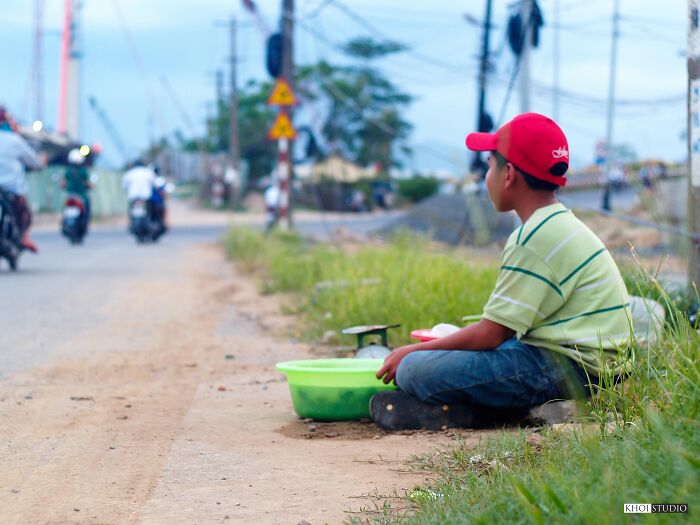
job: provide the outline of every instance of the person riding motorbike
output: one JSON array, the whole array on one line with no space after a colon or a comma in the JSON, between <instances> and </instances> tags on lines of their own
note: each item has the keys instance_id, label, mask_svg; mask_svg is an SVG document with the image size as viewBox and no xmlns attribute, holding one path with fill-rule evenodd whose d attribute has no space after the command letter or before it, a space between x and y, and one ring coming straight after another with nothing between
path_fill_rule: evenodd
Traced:
<instances>
[{"instance_id":1,"label":"person riding motorbike","mask_svg":"<svg viewBox=\"0 0 700 525\"><path fill-rule=\"evenodd\" d=\"M167 183L166 179L159 174L159 170L157 166L153 166L152 169L155 175L150 202L154 219L158 221L162 224L163 232L167 231L167 227L166 188Z\"/></svg>"},{"instance_id":2,"label":"person riding motorbike","mask_svg":"<svg viewBox=\"0 0 700 525\"><path fill-rule=\"evenodd\" d=\"M266 210L266 218L265 231L270 232L278 222L279 218L279 205L280 191L278 183L274 180L264 192L264 199Z\"/></svg>"},{"instance_id":3,"label":"person riding motorbike","mask_svg":"<svg viewBox=\"0 0 700 525\"><path fill-rule=\"evenodd\" d=\"M82 199L84 207L83 220L83 227L86 234L91 216L91 204L89 195L89 191L92 187L90 180L88 171L84 165L85 158L78 149L72 149L68 155L68 165L64 175L63 186L67 193L76 195Z\"/></svg>"},{"instance_id":4,"label":"person riding motorbike","mask_svg":"<svg viewBox=\"0 0 700 525\"><path fill-rule=\"evenodd\" d=\"M141 161L136 161L134 166L125 172L122 179L123 188L126 192L129 203L131 203L135 200L139 200L150 201L156 180L156 175L152 168L148 167Z\"/></svg>"},{"instance_id":5,"label":"person riding motorbike","mask_svg":"<svg viewBox=\"0 0 700 525\"><path fill-rule=\"evenodd\" d=\"M38 249L34 242L29 238L29 230L32 219L26 196L28 191L28 184L25 169L39 169L43 166L40 158L27 142L17 133L13 129L10 118L5 108L0 107L0 188L12 204L17 224L22 233L21 248L37 253Z\"/></svg>"}]
</instances>

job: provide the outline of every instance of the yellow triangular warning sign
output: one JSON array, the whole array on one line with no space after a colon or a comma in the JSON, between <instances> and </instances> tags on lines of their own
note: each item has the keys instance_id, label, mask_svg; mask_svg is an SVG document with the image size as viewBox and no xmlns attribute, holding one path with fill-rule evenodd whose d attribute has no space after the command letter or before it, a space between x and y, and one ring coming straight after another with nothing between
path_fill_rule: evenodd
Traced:
<instances>
[{"instance_id":1,"label":"yellow triangular warning sign","mask_svg":"<svg viewBox=\"0 0 700 525\"><path fill-rule=\"evenodd\" d=\"M279 78L277 81L267 102L268 105L285 106L292 106L298 104L294 93L290 86L285 79Z\"/></svg>"},{"instance_id":2,"label":"yellow triangular warning sign","mask_svg":"<svg viewBox=\"0 0 700 525\"><path fill-rule=\"evenodd\" d=\"M296 138L296 131L287 113L281 111L278 115L273 125L268 133L268 138L271 140L286 139L292 139Z\"/></svg>"}]
</instances>

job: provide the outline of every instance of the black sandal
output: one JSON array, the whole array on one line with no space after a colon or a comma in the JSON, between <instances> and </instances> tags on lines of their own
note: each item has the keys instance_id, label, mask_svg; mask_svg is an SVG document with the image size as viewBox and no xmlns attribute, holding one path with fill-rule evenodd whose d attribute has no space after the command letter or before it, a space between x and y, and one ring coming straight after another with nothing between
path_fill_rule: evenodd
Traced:
<instances>
[{"instance_id":1,"label":"black sandal","mask_svg":"<svg viewBox=\"0 0 700 525\"><path fill-rule=\"evenodd\" d=\"M383 391L373 396L370 401L370 413L374 422L383 430L415 430L419 429L434 430L444 430L450 428L474 428L474 412L471 407L464 404L442 405L435 405L426 403L413 396L401 391Z\"/></svg>"}]
</instances>

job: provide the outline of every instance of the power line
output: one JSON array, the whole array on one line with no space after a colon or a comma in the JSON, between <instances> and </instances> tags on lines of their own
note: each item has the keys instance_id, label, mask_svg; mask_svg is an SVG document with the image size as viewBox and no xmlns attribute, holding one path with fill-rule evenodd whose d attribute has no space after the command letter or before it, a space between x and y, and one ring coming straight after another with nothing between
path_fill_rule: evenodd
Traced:
<instances>
[{"instance_id":1,"label":"power line","mask_svg":"<svg viewBox=\"0 0 700 525\"><path fill-rule=\"evenodd\" d=\"M336 97L352 112L358 116L362 116L362 112L355 100L337 89L333 84L330 83L323 86ZM335 49L339 46L329 39L322 33L313 28L309 27L303 20L295 19L296 23L305 31L310 34L317 40ZM464 170L464 165L455 162L438 151L423 145L418 145L417 147L452 165L460 170ZM386 133L397 136L400 131L385 123L371 118L366 120L367 123Z\"/></svg>"},{"instance_id":2,"label":"power line","mask_svg":"<svg viewBox=\"0 0 700 525\"><path fill-rule=\"evenodd\" d=\"M686 101L687 94L683 93L679 94L647 99L616 99L616 105L628 107L637 107L656 106L677 104ZM568 99L573 102L578 102L595 106L606 103L604 99L591 96L563 89L558 90L551 86L537 82L532 83L539 89L547 92L551 94L557 91L563 97Z\"/></svg>"},{"instance_id":3,"label":"power line","mask_svg":"<svg viewBox=\"0 0 700 525\"><path fill-rule=\"evenodd\" d=\"M622 21L627 23L628 27L631 23L632 28L637 30L643 33L645 37L649 37L671 44L675 46L682 47L683 43L683 39L674 39L672 38L657 32L647 26L643 23L627 17L623 17Z\"/></svg>"},{"instance_id":4,"label":"power line","mask_svg":"<svg viewBox=\"0 0 700 525\"><path fill-rule=\"evenodd\" d=\"M509 104L511 95L519 72L521 60L521 53L516 55L516 56L511 75L509 80L507 89L503 104L498 118L494 124L498 125L501 123L505 117L505 113ZM531 35L531 28L535 18L531 13L523 28L518 48L522 50L526 38Z\"/></svg>"},{"instance_id":5,"label":"power line","mask_svg":"<svg viewBox=\"0 0 700 525\"><path fill-rule=\"evenodd\" d=\"M533 86L551 93L558 92L560 96L567 98L573 102L578 102L589 103L593 105L605 104L605 100L601 98L596 98L565 90L556 90L556 88L541 83L533 82ZM685 100L685 94L681 94L673 96L663 97L652 99L638 99L620 100L617 104L624 106L644 106L673 104L681 102ZM327 2L333 4L362 25L366 29L373 32L382 38L391 38L379 30L365 19L355 13L338 0L327 0ZM304 28L308 32L320 39L330 46L342 50L341 45L328 39L325 35L320 35L311 27L302 20L297 20ZM449 66L448 72L462 76L462 72L456 72L454 67ZM516 79L519 67L517 63L513 73ZM602 18L597 18L585 22L588 23L603 20ZM569 26L561 25L562 28L573 28L578 26ZM442 63L440 67L447 66L447 63ZM523 40L527 31L523 31ZM406 53L411 54L410 50Z\"/></svg>"},{"instance_id":6,"label":"power line","mask_svg":"<svg viewBox=\"0 0 700 525\"><path fill-rule=\"evenodd\" d=\"M599 24L603 22L607 22L610 20L605 17L597 17L592 19L571 24L559 23L551 23L544 26L549 28L576 31L583 29L589 28L593 25Z\"/></svg>"},{"instance_id":7,"label":"power line","mask_svg":"<svg viewBox=\"0 0 700 525\"><path fill-rule=\"evenodd\" d=\"M536 89L535 96L548 96L553 93L558 93L566 104L572 107L577 107L586 112L595 111L600 111L605 102L603 98L598 98L568 90L560 89L541 83L534 82L533 85ZM674 95L647 99L621 99L615 102L619 107L631 109L679 104L685 102L686 98L685 94ZM382 38L390 38L380 30L338 0L328 0L324 4L331 4L335 6L367 30ZM300 27L318 41L336 50L343 50L341 45L329 39L326 35L319 32L312 26L302 19L295 19ZM517 59L510 77L509 84L504 103L498 122L502 122L518 71L518 63ZM445 69L454 74L461 76L450 63L441 62L438 67ZM462 169L464 167L433 151L439 157ZM635 117L639 115L638 111L633 113L618 115L622 117ZM333 93L343 100L347 99L343 93ZM393 128L385 127L384 131L395 133ZM576 2L582 6L585 2ZM400 73L391 73L400 77ZM437 65L431 60L430 65ZM415 53L408 53L413 55L415 59ZM564 7L572 5L573 2Z\"/></svg>"},{"instance_id":8,"label":"power line","mask_svg":"<svg viewBox=\"0 0 700 525\"><path fill-rule=\"evenodd\" d=\"M338 0L329 0L331 4L345 14L359 25L369 32L383 39L394 40L394 39L379 29L349 7L344 3ZM408 48L406 51L407 54L412 56L418 60L432 66L448 70L454 72L457 66L453 63L442 60Z\"/></svg>"},{"instance_id":9,"label":"power line","mask_svg":"<svg viewBox=\"0 0 700 525\"><path fill-rule=\"evenodd\" d=\"M311 11L303 17L306 21L314 18L318 16L327 7L331 4L332 0L321 0L317 6Z\"/></svg>"},{"instance_id":10,"label":"power line","mask_svg":"<svg viewBox=\"0 0 700 525\"><path fill-rule=\"evenodd\" d=\"M336 51L344 51L343 45L328 38L325 33L320 32L316 27L317 24L311 25L307 23L304 19L295 18L295 23L297 23L301 29L305 31L317 40ZM468 70L457 72L453 68L446 71L462 79L465 73L476 72L476 65L469 65L465 64ZM425 79L416 80L416 79L406 75L404 71L391 71L392 75L399 76L414 82L424 82ZM382 69L392 70L391 68L383 64Z\"/></svg>"},{"instance_id":11,"label":"power line","mask_svg":"<svg viewBox=\"0 0 700 525\"><path fill-rule=\"evenodd\" d=\"M163 136L167 135L167 130L154 93L147 80L147 76L145 67L138 49L129 29L127 22L118 0L113 0L113 5L128 47L137 70L140 75L153 114L158 121Z\"/></svg>"},{"instance_id":12,"label":"power line","mask_svg":"<svg viewBox=\"0 0 700 525\"><path fill-rule=\"evenodd\" d=\"M679 23L657 18L648 18L643 16L633 15L626 15L622 18L625 20L630 20L639 22L652 24L655 26L663 26L671 28L679 32L682 32L685 37L686 26L683 20L679 25Z\"/></svg>"},{"instance_id":13,"label":"power line","mask_svg":"<svg viewBox=\"0 0 700 525\"><path fill-rule=\"evenodd\" d=\"M605 100L563 89L557 89L552 86L537 82L533 82L536 96L545 96L550 97L552 93L558 92L564 103L571 107L578 107L585 112L597 111L604 111ZM646 99L620 99L616 104L622 107L630 109L644 107L678 104L685 101L686 94ZM297 19L299 26L316 40L335 50L343 49L340 45L328 38L325 34L318 31L315 27L308 24L303 20ZM506 112L510 94L507 92L498 122L502 122ZM517 67L515 67L509 79L508 90L512 92L514 82L517 77ZM432 153L453 165L462 169L463 167L432 150ZM619 114L623 118L637 117L638 112L631 114ZM333 93L341 99L343 94ZM400 77L400 73L392 73ZM397 130L390 129L392 133ZM453 69L451 73L457 73Z\"/></svg>"}]
</instances>

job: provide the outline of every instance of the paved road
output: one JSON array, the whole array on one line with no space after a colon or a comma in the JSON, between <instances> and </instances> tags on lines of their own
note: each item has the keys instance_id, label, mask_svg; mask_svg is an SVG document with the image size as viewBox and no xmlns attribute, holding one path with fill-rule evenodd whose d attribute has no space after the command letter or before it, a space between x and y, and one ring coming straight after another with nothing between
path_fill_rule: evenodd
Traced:
<instances>
[{"instance_id":1,"label":"paved road","mask_svg":"<svg viewBox=\"0 0 700 525\"><path fill-rule=\"evenodd\" d=\"M602 200L602 189L587 189L586 190L564 191L560 192L559 198L567 207L600 208ZM627 187L614 192L611 197L611 206L614 211L625 213L637 205L639 201L637 189L632 187Z\"/></svg>"},{"instance_id":2,"label":"paved road","mask_svg":"<svg viewBox=\"0 0 700 525\"><path fill-rule=\"evenodd\" d=\"M3 260L0 270L0 289L3 295L0 304L0 379L15 371L41 363L48 357L58 341L84 329L99 320L101 304L105 303L129 280L167 270L167 261L188 248L192 243L214 241L224 232L222 227L200 227L196 228L178 228L156 245L139 245L121 228L97 229L91 233L83 246L73 247L56 232L40 232L34 235L42 251L38 255L24 254L20 261L20 271L11 274Z\"/></svg>"},{"instance_id":3,"label":"paved road","mask_svg":"<svg viewBox=\"0 0 700 525\"><path fill-rule=\"evenodd\" d=\"M122 230L97 230L83 248L72 248L54 232L37 235L43 249L41 257L27 258L22 272L1 275L4 305L0 313L0 353L6 378L0 381L0 502L4 523L238 523L340 523L348 518L345 512L374 504L367 494L401 494L423 480L420 473L397 472L394 466L427 448L445 448L453 435L440 433L417 440L413 436L385 435L370 424L329 423L313 433L293 414L288 386L275 370L276 362L312 357L308 347L287 336L297 328L293 319L280 313L280 298L258 295L254 281L237 273L214 245L200 244L217 238L226 225L203 224L204 214L194 213L189 227L179 226L157 246L137 246ZM486 436L479 432L463 437L467 447ZM247 215L235 219L250 222L258 219ZM328 226L352 223L334 220ZM376 464L377 456L389 460Z\"/></svg>"},{"instance_id":4,"label":"paved road","mask_svg":"<svg viewBox=\"0 0 700 525\"><path fill-rule=\"evenodd\" d=\"M160 272L168 272L168 260L175 260L196 243L217 242L226 231L225 220L216 225L187 225L186 220L184 225L177 226L156 245L138 245L123 227L95 227L83 246L72 246L55 231L35 232L34 237L42 250L39 255L25 254L20 260L20 272L10 273L4 260L0 264L0 379L20 370L41 364L51 357L52 349L63 339L97 324L105 314L100 309L127 283L139 279L156 278ZM381 226L393 217L389 215L370 216L350 215L345 218L301 220L296 226L302 233L326 238L340 226L356 233L362 233ZM118 337L118 334L105 334L106 337Z\"/></svg>"},{"instance_id":5,"label":"paved road","mask_svg":"<svg viewBox=\"0 0 700 525\"><path fill-rule=\"evenodd\" d=\"M50 356L55 343L94 324L100 317L100 305L105 303L128 281L167 271L169 260L173 260L194 244L218 241L226 230L224 222L202 224L185 220L156 245L138 246L122 227L96 227L83 246L73 247L54 230L38 232L34 236L42 249L39 255L26 254L20 261L20 272L10 274L4 261L0 265L0 379L13 372L42 363ZM386 214L358 215L349 214L340 217L336 214L302 219L296 222L297 229L306 235L328 240L339 227L360 235L383 227L401 214L393 212ZM599 202L599 192L595 190L563 193L562 199L567 205L593 207ZM613 204L617 210L627 209L636 203L636 192L627 189L614 195Z\"/></svg>"}]
</instances>

